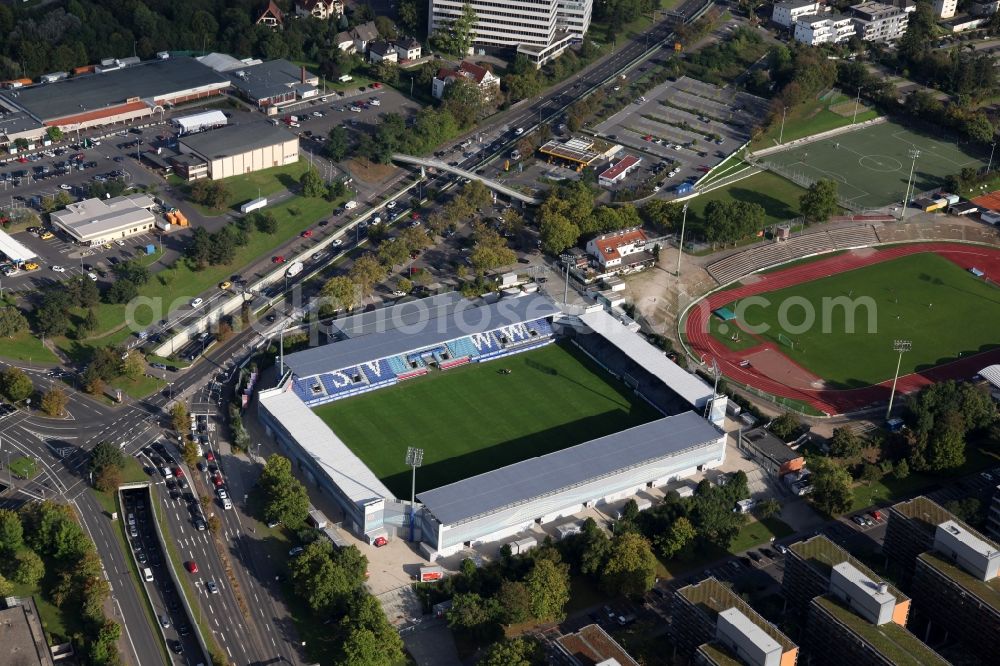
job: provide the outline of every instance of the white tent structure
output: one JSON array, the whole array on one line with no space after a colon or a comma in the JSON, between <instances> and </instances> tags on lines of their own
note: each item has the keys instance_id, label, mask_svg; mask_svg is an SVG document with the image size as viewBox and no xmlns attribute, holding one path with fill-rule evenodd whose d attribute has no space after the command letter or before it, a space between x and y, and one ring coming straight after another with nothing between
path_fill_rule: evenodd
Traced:
<instances>
[{"instance_id":1,"label":"white tent structure","mask_svg":"<svg viewBox=\"0 0 1000 666\"><path fill-rule=\"evenodd\" d=\"M173 123L177 126L181 134L187 134L200 131L206 129L227 125L227 119L223 112L218 110L213 110L173 119Z\"/></svg>"},{"instance_id":2,"label":"white tent structure","mask_svg":"<svg viewBox=\"0 0 1000 666\"><path fill-rule=\"evenodd\" d=\"M9 260L18 263L26 262L38 256L29 249L17 241L4 231L0 231L0 253Z\"/></svg>"}]
</instances>

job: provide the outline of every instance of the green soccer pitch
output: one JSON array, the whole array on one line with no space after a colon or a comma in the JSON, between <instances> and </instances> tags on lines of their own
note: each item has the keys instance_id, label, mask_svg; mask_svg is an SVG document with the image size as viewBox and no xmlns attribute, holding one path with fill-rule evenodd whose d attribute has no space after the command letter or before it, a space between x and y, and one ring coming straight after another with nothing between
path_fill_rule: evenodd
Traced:
<instances>
[{"instance_id":1,"label":"green soccer pitch","mask_svg":"<svg viewBox=\"0 0 1000 666\"><path fill-rule=\"evenodd\" d=\"M901 375L930 368L955 359L960 355L979 352L998 346L994 313L1000 308L1000 289L974 277L958 265L936 254L928 252L910 255L764 294L768 306L745 304L745 324L753 326L767 324L769 331L755 336L741 333L742 344L754 336L759 342L771 341L784 354L814 374L826 380L831 388L855 388L879 383L892 378L897 360L892 344L896 338L912 340L912 350L903 355ZM847 297L857 303L869 298L872 309L862 306L854 307L854 333L848 333L846 308L828 307L829 315L824 315L823 298ZM808 304L815 314L815 321L806 332L788 331L781 327L779 313L783 303L787 303L786 321L793 329L806 321L805 308L788 300L793 298ZM874 333L869 333L869 311L874 312ZM739 303L734 301L725 306L735 311ZM721 333L711 332L722 341Z\"/></svg>"},{"instance_id":2,"label":"green soccer pitch","mask_svg":"<svg viewBox=\"0 0 1000 666\"><path fill-rule=\"evenodd\" d=\"M919 193L940 187L948 174L957 174L964 167L980 168L987 163L983 147L969 143L957 143L926 133L918 132L892 122L885 122L761 157L761 162L774 166L777 173L789 177L799 175L813 180L826 179L837 181L839 196L861 207L879 207L903 201L912 162L910 151L914 149L919 151L914 168L913 192Z\"/></svg>"},{"instance_id":3,"label":"green soccer pitch","mask_svg":"<svg viewBox=\"0 0 1000 666\"><path fill-rule=\"evenodd\" d=\"M423 465L417 472L418 493L533 457L550 453L659 418L660 414L569 344L551 344L545 347L481 364L471 364L409 380L393 386L318 407L315 412L397 497L409 497L411 478L404 457L408 446L425 449Z\"/></svg>"}]
</instances>

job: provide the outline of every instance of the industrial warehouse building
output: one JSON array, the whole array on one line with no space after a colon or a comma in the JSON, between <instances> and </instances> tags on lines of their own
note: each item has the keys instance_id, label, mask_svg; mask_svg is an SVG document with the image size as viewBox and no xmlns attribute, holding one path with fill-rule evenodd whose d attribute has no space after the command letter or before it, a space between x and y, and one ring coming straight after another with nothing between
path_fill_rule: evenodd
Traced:
<instances>
[{"instance_id":1,"label":"industrial warehouse building","mask_svg":"<svg viewBox=\"0 0 1000 666\"><path fill-rule=\"evenodd\" d=\"M82 244L93 245L106 243L150 230L154 227L155 217L152 210L155 206L153 198L145 194L134 194L103 200L96 197L67 205L65 209L50 214L50 218L54 226L70 235L73 239Z\"/></svg>"},{"instance_id":2,"label":"industrial warehouse building","mask_svg":"<svg viewBox=\"0 0 1000 666\"><path fill-rule=\"evenodd\" d=\"M577 513L588 507L622 500L644 489L665 484L724 463L725 435L721 429L726 399L714 399L711 386L682 369L604 310L598 308L581 315L566 315L547 297L535 294L479 306L454 294L445 294L420 301L404 303L337 322L331 333L342 340L293 354L284 359L289 370L277 387L260 392L258 413L263 425L308 481L330 495L344 511L344 525L370 542L380 535L394 535L406 525L408 509L309 407L390 386L422 372L406 361L430 349L448 354L442 365L487 361L553 342L558 335L597 339L580 346L589 355L606 353L609 367L629 362L629 385L664 414L664 418L417 494L418 506L416 521L424 554L432 560Z\"/></svg>"},{"instance_id":3,"label":"industrial warehouse building","mask_svg":"<svg viewBox=\"0 0 1000 666\"><path fill-rule=\"evenodd\" d=\"M194 156L197 160L189 160L185 170L189 181L205 177L215 180L294 163L299 159L299 146L298 137L279 126L265 121L258 121L232 125L209 131L182 137L179 142L180 151Z\"/></svg>"},{"instance_id":4,"label":"industrial warehouse building","mask_svg":"<svg viewBox=\"0 0 1000 666\"><path fill-rule=\"evenodd\" d=\"M160 114L174 105L219 94L231 85L229 79L192 58L178 57L149 61L64 79L0 92L0 105L5 113L0 128L4 133L0 143L9 143L18 138L35 139L44 135L47 128L55 126L68 131L135 120Z\"/></svg>"}]
</instances>

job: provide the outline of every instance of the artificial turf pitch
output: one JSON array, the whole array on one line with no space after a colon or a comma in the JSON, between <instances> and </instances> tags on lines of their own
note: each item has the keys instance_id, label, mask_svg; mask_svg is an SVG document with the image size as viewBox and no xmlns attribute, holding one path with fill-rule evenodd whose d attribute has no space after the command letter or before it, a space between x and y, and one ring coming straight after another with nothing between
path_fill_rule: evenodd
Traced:
<instances>
[{"instance_id":1,"label":"artificial turf pitch","mask_svg":"<svg viewBox=\"0 0 1000 666\"><path fill-rule=\"evenodd\" d=\"M656 419L661 415L569 344L559 343L497 360L439 371L383 389L318 407L315 412L397 497L410 496L410 471L404 462L408 446L425 449L423 465L417 472L417 490L430 489L536 456L543 455ZM501 369L511 369L511 374L501 374Z\"/></svg>"},{"instance_id":2,"label":"artificial turf pitch","mask_svg":"<svg viewBox=\"0 0 1000 666\"><path fill-rule=\"evenodd\" d=\"M756 326L767 324L769 331L754 336L759 342L770 341L787 356L827 382L831 388L852 388L876 384L892 378L898 357L893 350L894 339L912 340L912 350L903 355L901 375L934 367L962 356L998 347L995 313L1000 309L1000 290L938 254L917 253L764 294L767 306L745 304L744 325ZM783 328L779 315L783 303L787 304L784 321L793 329L806 321L806 309L791 299L808 304L816 319L805 332ZM845 297L857 303L869 302L872 307L854 307L853 333L849 332L847 309L833 305L832 298ZM731 332L724 339L717 325L710 332L725 343ZM726 306L735 311L739 304L734 301ZM741 332L743 346L751 336Z\"/></svg>"}]
</instances>

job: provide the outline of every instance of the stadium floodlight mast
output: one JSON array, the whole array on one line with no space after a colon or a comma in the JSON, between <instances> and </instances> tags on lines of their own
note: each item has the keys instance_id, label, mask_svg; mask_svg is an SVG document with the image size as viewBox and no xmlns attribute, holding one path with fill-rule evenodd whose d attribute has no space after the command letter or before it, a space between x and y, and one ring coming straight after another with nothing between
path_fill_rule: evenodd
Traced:
<instances>
[{"instance_id":1,"label":"stadium floodlight mast","mask_svg":"<svg viewBox=\"0 0 1000 666\"><path fill-rule=\"evenodd\" d=\"M904 198L900 218L902 222L905 218L907 209L911 194L911 190L916 159L920 156L920 151L916 149L912 149L908 152L911 159L911 167L907 183L906 194Z\"/></svg>"},{"instance_id":2,"label":"stadium floodlight mast","mask_svg":"<svg viewBox=\"0 0 1000 666\"><path fill-rule=\"evenodd\" d=\"M416 469L422 465L424 450L420 448L408 447L406 453L405 464L411 467L412 471L411 493L410 516L410 542L415 541L415 481Z\"/></svg>"},{"instance_id":3,"label":"stadium floodlight mast","mask_svg":"<svg viewBox=\"0 0 1000 666\"><path fill-rule=\"evenodd\" d=\"M906 352L910 351L912 347L912 340L898 339L893 342L893 348L898 354L898 359L897 366L890 394L890 398L886 415L886 421L890 418L898 378L901 366L902 355Z\"/></svg>"},{"instance_id":4,"label":"stadium floodlight mast","mask_svg":"<svg viewBox=\"0 0 1000 666\"><path fill-rule=\"evenodd\" d=\"M683 242L686 223L686 217L688 209L688 204L683 204L682 227L679 241L678 250L677 265L675 273L675 277L679 277L681 263L681 259L683 251Z\"/></svg>"}]
</instances>

